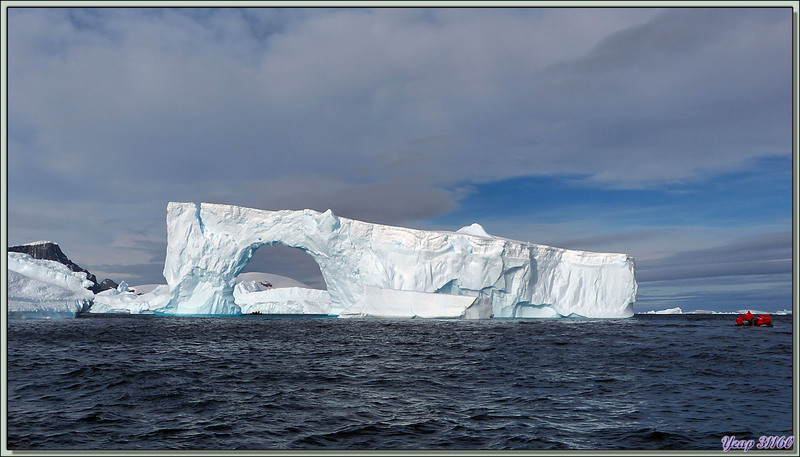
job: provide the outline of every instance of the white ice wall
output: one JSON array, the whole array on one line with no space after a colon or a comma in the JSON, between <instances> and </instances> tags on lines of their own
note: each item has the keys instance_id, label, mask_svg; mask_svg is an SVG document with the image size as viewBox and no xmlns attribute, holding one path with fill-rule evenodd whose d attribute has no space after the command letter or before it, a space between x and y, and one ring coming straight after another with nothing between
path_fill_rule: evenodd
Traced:
<instances>
[{"instance_id":1,"label":"white ice wall","mask_svg":"<svg viewBox=\"0 0 800 457\"><path fill-rule=\"evenodd\" d=\"M163 311L175 314L231 314L239 312L232 297L236 275L242 271L259 246L278 243L304 250L318 263L330 295L333 315L358 302L367 287L482 297L491 300L494 317L522 317L538 315L600 317L630 317L637 290L633 259L624 254L598 253L575 251L478 234L477 229L463 233L419 230L375 224L338 217L330 211L270 211L216 204L171 203L167 208L168 245L164 274L171 291L170 302Z\"/></svg>"},{"instance_id":2,"label":"white ice wall","mask_svg":"<svg viewBox=\"0 0 800 457\"><path fill-rule=\"evenodd\" d=\"M9 252L7 256L8 262L7 288L8 292L8 315L13 318L22 317L74 317L79 313L88 309L92 302L94 295L88 288L94 285L87 279L87 272L72 272L67 266L55 261L36 259L25 253Z\"/></svg>"}]
</instances>

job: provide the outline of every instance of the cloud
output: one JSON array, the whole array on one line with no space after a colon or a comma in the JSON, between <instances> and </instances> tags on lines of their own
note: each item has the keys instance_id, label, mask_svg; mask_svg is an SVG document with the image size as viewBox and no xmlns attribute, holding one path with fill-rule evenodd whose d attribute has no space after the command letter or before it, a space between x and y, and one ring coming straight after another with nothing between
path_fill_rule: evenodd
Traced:
<instances>
[{"instance_id":1,"label":"cloud","mask_svg":"<svg viewBox=\"0 0 800 457\"><path fill-rule=\"evenodd\" d=\"M665 183L691 180L741 167L754 157L790 154L791 145L788 137L791 77L788 65L787 17L782 10L675 9L668 10L650 21L610 35L583 58L557 64L543 72L541 84L545 89L537 102L548 107L548 118L538 119L535 125L560 132L553 143L542 149L583 162L591 182L615 188L644 188ZM587 154L582 148L592 148Z\"/></svg>"},{"instance_id":2,"label":"cloud","mask_svg":"<svg viewBox=\"0 0 800 457\"><path fill-rule=\"evenodd\" d=\"M780 232L756 235L736 240L723 246L679 252L661 259L642 261L637 264L637 281L644 283L648 282L681 279L732 276L771 275L790 275L792 271L792 232Z\"/></svg>"},{"instance_id":3,"label":"cloud","mask_svg":"<svg viewBox=\"0 0 800 457\"><path fill-rule=\"evenodd\" d=\"M111 279L118 283L123 280L131 286L149 284L166 284L166 279L158 272L163 271L163 260L159 263L144 263L138 264L134 263L116 264L103 264L93 265L91 268L83 266L86 268L100 280L107 278Z\"/></svg>"},{"instance_id":4,"label":"cloud","mask_svg":"<svg viewBox=\"0 0 800 457\"><path fill-rule=\"evenodd\" d=\"M688 264L681 267L663 267L656 269L643 269L637 272L637 281L644 283L649 282L693 278L704 278L724 276L742 276L772 274L791 274L792 268L792 260L761 261L694 265Z\"/></svg>"},{"instance_id":5,"label":"cloud","mask_svg":"<svg viewBox=\"0 0 800 457\"><path fill-rule=\"evenodd\" d=\"M785 287L777 288L755 288L751 288L732 295L730 291L722 290L707 292L679 292L649 297L641 297L634 305L634 312L641 313L651 310L665 309L675 307L681 307L684 312L696 310L737 311L744 309L749 309L773 312L792 308L792 300L791 293L787 293Z\"/></svg>"},{"instance_id":6,"label":"cloud","mask_svg":"<svg viewBox=\"0 0 800 457\"><path fill-rule=\"evenodd\" d=\"M564 240L557 243L561 246L570 246L571 249L588 250L599 248L605 248L608 246L614 246L622 244L629 246L633 243L640 241L644 241L651 242L654 238L663 237L664 233L663 229L658 230L654 229L643 229L633 231L603 235Z\"/></svg>"},{"instance_id":7,"label":"cloud","mask_svg":"<svg viewBox=\"0 0 800 457\"><path fill-rule=\"evenodd\" d=\"M331 208L338 216L379 223L399 223L404 220L431 217L450 211L456 207L458 200L466 190L459 188L452 190L431 188L419 182L418 178L397 178L383 181L357 184L321 177L298 176L291 179L281 179L244 183L243 189L247 195L242 203L246 206L271 209L312 209L323 212Z\"/></svg>"},{"instance_id":8,"label":"cloud","mask_svg":"<svg viewBox=\"0 0 800 457\"><path fill-rule=\"evenodd\" d=\"M699 169L729 169L754 155L788 152L790 134L777 134L790 119L790 41L780 34L790 31L791 18L727 10L668 10L654 16L596 9L597 21L581 47L571 38L589 13L578 10L574 17L557 10L529 13L524 10L433 10L427 14L403 10L342 10L284 18L279 13L224 9L200 12L178 10L82 12L67 10L13 10L10 20L10 116L36 154L29 160L57 174L87 182L92 189L124 193L130 188L109 179L151 183L169 193L163 182L223 184L242 179L270 179L295 173L335 175L349 182L369 175L374 182L393 178L398 163L419 161L423 187L448 186L460 181L493 180L528 174L583 173L608 184L639 186L696 177ZM451 139L437 145L420 144L420 140L437 136ZM731 148L740 139L767 147ZM125 169L127 176L102 176L102 172ZM564 39L562 48L549 46Z\"/></svg>"},{"instance_id":9,"label":"cloud","mask_svg":"<svg viewBox=\"0 0 800 457\"><path fill-rule=\"evenodd\" d=\"M792 283L790 275L765 274L761 275L694 278L655 282L641 284L634 308L635 312L643 312L653 309L662 309L679 306L685 311L700 309L724 311L734 311L748 308L770 311L792 309Z\"/></svg>"},{"instance_id":10,"label":"cloud","mask_svg":"<svg viewBox=\"0 0 800 457\"><path fill-rule=\"evenodd\" d=\"M427 220L455 211L477 184L525 176L580 176L582 186L661 189L668 183L689 183L747 167L759 158L791 154L791 9L508 8L380 9L129 9L13 8L8 10L8 173L9 243L52 238L88 265L106 265L123 273L125 263L142 276L163 249L165 208L168 201L206 201L272 209L329 209L345 217L385 223L425 225ZM572 217L542 237L517 219L513 209L496 223L505 236L593 249L609 248L644 252L641 274L647 281L696 275L743 274L764 268L785 269L784 258L759 257L752 266L734 252L681 252L661 260L647 261L710 241L700 233L692 241L668 245L662 228L606 227L601 231ZM717 258L717 263L702 261L703 255Z\"/></svg>"}]
</instances>

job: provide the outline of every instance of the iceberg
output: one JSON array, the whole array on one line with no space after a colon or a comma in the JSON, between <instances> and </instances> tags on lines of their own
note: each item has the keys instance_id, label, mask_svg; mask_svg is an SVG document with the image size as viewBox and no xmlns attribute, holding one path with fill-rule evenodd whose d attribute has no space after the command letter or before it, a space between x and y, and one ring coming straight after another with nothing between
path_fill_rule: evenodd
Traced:
<instances>
[{"instance_id":1,"label":"iceberg","mask_svg":"<svg viewBox=\"0 0 800 457\"><path fill-rule=\"evenodd\" d=\"M320 314L329 315L331 308L331 300L327 291L300 287L285 287L264 289L255 281L242 281L235 286L233 294L235 304L239 307L242 314Z\"/></svg>"},{"instance_id":2,"label":"iceberg","mask_svg":"<svg viewBox=\"0 0 800 457\"><path fill-rule=\"evenodd\" d=\"M87 270L74 263L65 255L57 243L50 241L38 241L36 242L13 246L8 247L8 252L15 252L27 254L35 259L56 261L65 265L72 271L77 272L84 272L88 275L86 279L94 283L90 290L95 293L117 286L113 281L107 278L98 284L96 277Z\"/></svg>"},{"instance_id":3,"label":"iceberg","mask_svg":"<svg viewBox=\"0 0 800 457\"><path fill-rule=\"evenodd\" d=\"M83 271L73 271L65 265L56 261L36 259L26 253L8 252L8 318L70 318L89 309L94 295L90 289L95 283L87 279L87 273Z\"/></svg>"},{"instance_id":4,"label":"iceberg","mask_svg":"<svg viewBox=\"0 0 800 457\"><path fill-rule=\"evenodd\" d=\"M647 314L683 314L682 310L679 306L674 308L670 308L656 311L657 310L651 310L646 313Z\"/></svg>"},{"instance_id":5,"label":"iceberg","mask_svg":"<svg viewBox=\"0 0 800 457\"><path fill-rule=\"evenodd\" d=\"M154 286L134 287L133 292L123 280L116 289L110 289L99 293L95 295L93 304L89 310L92 313L114 313L137 314L151 314L155 310L164 307L167 303L169 299L169 287L165 284ZM146 290L146 292L137 293L136 290Z\"/></svg>"},{"instance_id":6,"label":"iceberg","mask_svg":"<svg viewBox=\"0 0 800 457\"><path fill-rule=\"evenodd\" d=\"M463 316L483 316L482 306L490 306L493 317L548 317L579 316L593 318L632 317L637 288L632 258L624 254L577 251L492 236L474 226L458 232L421 230L377 224L339 217L331 211L293 210L270 211L219 204L169 202L167 209L167 250L164 273L170 292L169 302L159 312L172 315L203 314L237 314L241 312L234 296L237 275L243 271L257 249L264 245L280 244L303 250L319 264L331 303L330 313L353 315L394 314L424 316L454 315L452 308L476 311ZM415 304L406 292L424 293ZM399 300L394 311L383 313L394 301ZM445 297L431 299L436 293Z\"/></svg>"}]
</instances>

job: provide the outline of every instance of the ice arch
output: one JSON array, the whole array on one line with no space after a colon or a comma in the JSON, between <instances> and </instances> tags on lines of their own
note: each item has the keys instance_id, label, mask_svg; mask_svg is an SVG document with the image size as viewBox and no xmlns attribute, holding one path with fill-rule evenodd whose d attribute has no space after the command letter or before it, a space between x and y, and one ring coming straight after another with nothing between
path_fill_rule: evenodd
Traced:
<instances>
[{"instance_id":1,"label":"ice arch","mask_svg":"<svg viewBox=\"0 0 800 457\"><path fill-rule=\"evenodd\" d=\"M421 298L414 293L436 293L477 297L489 303L494 317L549 317L575 315L590 317L631 317L637 286L634 278L633 259L626 255L575 251L494 237L472 227L462 232L426 231L375 224L338 217L331 211L269 211L226 205L170 202L167 209L167 251L164 274L171 291L170 301L163 311L172 314L230 314L238 312L232 294L236 277L246 266L256 249L263 245L278 243L303 250L317 262L331 298L333 314L352 308L368 292L391 303L391 296Z\"/></svg>"}]
</instances>

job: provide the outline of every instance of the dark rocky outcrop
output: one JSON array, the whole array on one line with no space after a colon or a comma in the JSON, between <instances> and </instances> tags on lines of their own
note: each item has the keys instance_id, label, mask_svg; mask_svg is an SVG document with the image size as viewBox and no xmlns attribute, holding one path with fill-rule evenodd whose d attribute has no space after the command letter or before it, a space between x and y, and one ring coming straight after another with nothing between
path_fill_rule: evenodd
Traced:
<instances>
[{"instance_id":1,"label":"dark rocky outcrop","mask_svg":"<svg viewBox=\"0 0 800 457\"><path fill-rule=\"evenodd\" d=\"M100 283L99 284L100 291L112 289L116 289L117 288L119 284L118 284L114 281L110 279L106 278Z\"/></svg>"},{"instance_id":2,"label":"dark rocky outcrop","mask_svg":"<svg viewBox=\"0 0 800 457\"><path fill-rule=\"evenodd\" d=\"M33 243L13 246L8 248L8 252L17 252L27 254L37 259L56 261L65 265L72 271L88 273L86 278L95 284L89 289L95 294L101 291L117 287L116 283L109 279L105 279L100 283L98 283L95 275L71 261L62 251L57 243L46 241Z\"/></svg>"}]
</instances>

